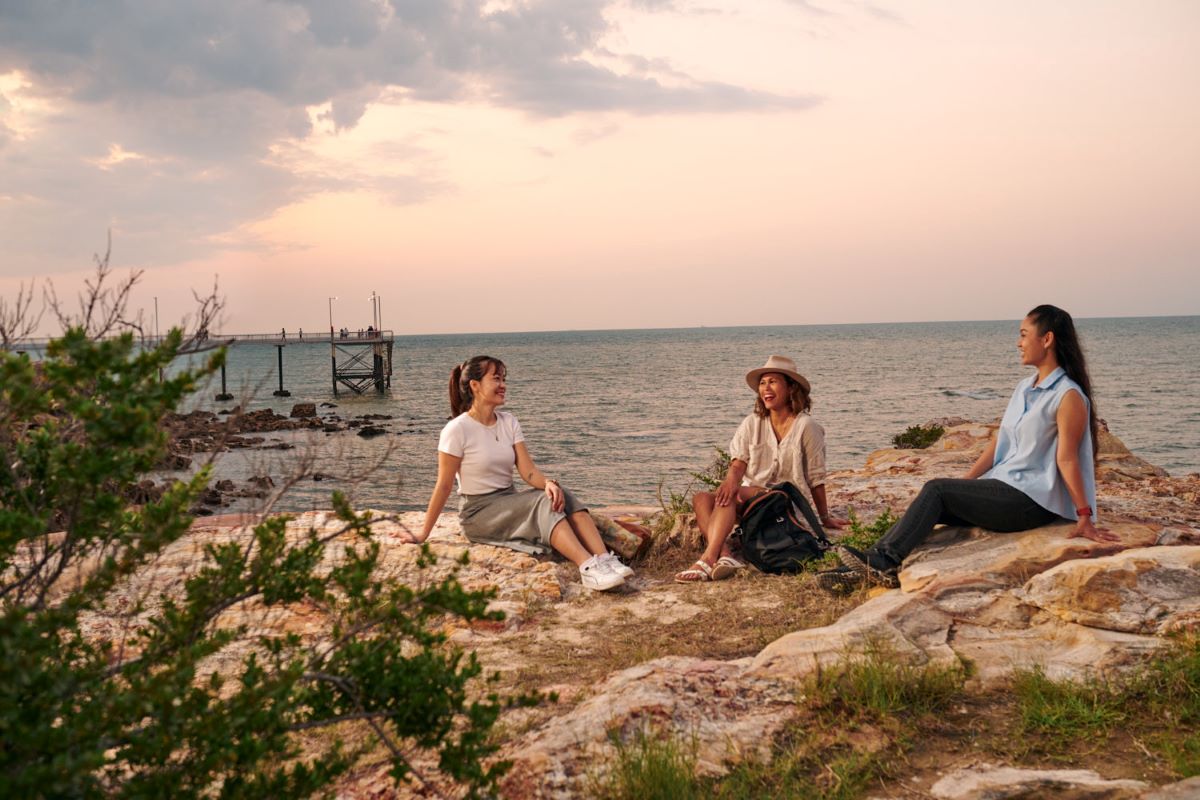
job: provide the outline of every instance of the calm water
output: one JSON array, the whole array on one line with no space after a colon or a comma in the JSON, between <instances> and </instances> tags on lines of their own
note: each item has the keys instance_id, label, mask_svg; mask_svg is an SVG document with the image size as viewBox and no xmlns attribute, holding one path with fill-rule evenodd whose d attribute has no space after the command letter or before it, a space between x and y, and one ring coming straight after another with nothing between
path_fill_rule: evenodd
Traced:
<instances>
[{"instance_id":1,"label":"calm water","mask_svg":"<svg viewBox=\"0 0 1200 800\"><path fill-rule=\"evenodd\" d=\"M987 421L1000 416L1014 385L1029 372L1018 361L1015 321L966 322L413 336L397 338L392 392L388 396L332 397L328 345L289 344L284 353L284 383L294 396L280 400L270 396L277 383L274 347L238 346L229 356L229 387L259 387L250 407L270 407L286 414L294 401L335 401L342 418L368 413L395 414L391 429L402 434L364 440L352 435L279 434L274 437L295 443L298 450L224 454L217 472L235 478L262 471L282 475L286 462L308 447L320 471L346 477L377 466L352 492L358 505L392 510L424 508L435 476L437 435L447 416L446 383L451 366L474 354L487 353L504 359L509 369L508 409L520 418L532 455L547 474L561 478L591 504L653 504L659 483L679 489L711 459L714 445L724 447L754 399L742 376L773 352L792 356L813 385L814 415L826 428L830 469L858 468L870 451L890 445L890 437L910 425L949 415ZM1200 317L1085 319L1078 321L1094 381L1099 413L1134 452L1177 475L1200 471ZM331 489L351 486L347 480L303 483L288 496L287 510L327 507ZM211 387L197 400L206 408L228 407L211 401Z\"/></svg>"}]
</instances>

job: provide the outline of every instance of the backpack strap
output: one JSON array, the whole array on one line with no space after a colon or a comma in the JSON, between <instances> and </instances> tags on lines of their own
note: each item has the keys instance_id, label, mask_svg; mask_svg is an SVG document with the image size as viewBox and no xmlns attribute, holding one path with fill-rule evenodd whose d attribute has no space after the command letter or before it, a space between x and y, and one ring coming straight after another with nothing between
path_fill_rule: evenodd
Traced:
<instances>
[{"instance_id":1,"label":"backpack strap","mask_svg":"<svg viewBox=\"0 0 1200 800\"><path fill-rule=\"evenodd\" d=\"M793 484L785 481L768 487L773 490L778 490L786 494L793 504L799 511L809 525L811 530L819 541L826 546L831 545L823 529L817 516L803 493Z\"/></svg>"}]
</instances>

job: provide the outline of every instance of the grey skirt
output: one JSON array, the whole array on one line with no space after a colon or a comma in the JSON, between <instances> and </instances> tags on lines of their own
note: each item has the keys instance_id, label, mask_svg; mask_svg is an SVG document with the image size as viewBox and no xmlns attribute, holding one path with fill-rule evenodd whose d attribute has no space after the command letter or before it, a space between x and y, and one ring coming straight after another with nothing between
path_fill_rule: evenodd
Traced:
<instances>
[{"instance_id":1,"label":"grey skirt","mask_svg":"<svg viewBox=\"0 0 1200 800\"><path fill-rule=\"evenodd\" d=\"M463 533L469 541L502 546L532 554L543 554L551 551L550 538L553 529L569 515L586 509L567 488L561 486L564 496L564 511L555 512L545 491L531 488L517 492L514 486L484 494L462 495L460 501L460 520Z\"/></svg>"}]
</instances>

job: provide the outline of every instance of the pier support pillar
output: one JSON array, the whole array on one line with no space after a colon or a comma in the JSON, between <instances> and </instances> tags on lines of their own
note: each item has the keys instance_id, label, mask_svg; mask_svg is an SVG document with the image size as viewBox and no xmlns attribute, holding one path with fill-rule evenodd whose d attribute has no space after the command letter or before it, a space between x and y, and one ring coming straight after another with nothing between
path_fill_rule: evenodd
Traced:
<instances>
[{"instance_id":1,"label":"pier support pillar","mask_svg":"<svg viewBox=\"0 0 1200 800\"><path fill-rule=\"evenodd\" d=\"M334 396L338 397L338 378L337 367L336 346L333 341L331 328L331 357L332 379L332 387Z\"/></svg>"},{"instance_id":2,"label":"pier support pillar","mask_svg":"<svg viewBox=\"0 0 1200 800\"><path fill-rule=\"evenodd\" d=\"M290 397L291 393L283 388L283 349L284 345L276 345L278 353L278 374L279 388L273 394L277 397Z\"/></svg>"},{"instance_id":3,"label":"pier support pillar","mask_svg":"<svg viewBox=\"0 0 1200 800\"><path fill-rule=\"evenodd\" d=\"M226 365L222 362L221 369L221 392L215 396L215 400L220 401L230 401L233 399L233 395L227 392L227 382Z\"/></svg>"}]
</instances>

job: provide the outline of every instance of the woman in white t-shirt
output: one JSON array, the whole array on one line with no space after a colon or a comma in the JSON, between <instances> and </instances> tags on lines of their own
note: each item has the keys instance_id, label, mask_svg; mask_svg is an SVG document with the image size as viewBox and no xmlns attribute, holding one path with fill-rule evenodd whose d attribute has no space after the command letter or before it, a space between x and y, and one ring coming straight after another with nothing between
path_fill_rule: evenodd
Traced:
<instances>
[{"instance_id":1,"label":"woman in white t-shirt","mask_svg":"<svg viewBox=\"0 0 1200 800\"><path fill-rule=\"evenodd\" d=\"M830 517L825 488L825 448L824 429L811 416L811 384L797 371L794 360L773 354L762 368L751 370L746 376L746 382L757 394L754 411L739 426L730 444L731 463L725 478L715 492L703 492L693 495L693 505L698 525L705 538L706 547L700 558L689 568L677 574L674 579L681 584L729 578L744 565L733 556L726 542L739 518L745 503L773 484L786 481L798 487L817 511L824 527L841 528L843 521Z\"/></svg>"},{"instance_id":2,"label":"woman in white t-shirt","mask_svg":"<svg viewBox=\"0 0 1200 800\"><path fill-rule=\"evenodd\" d=\"M452 418L441 431L438 448L438 475L420 536L410 535L410 541L423 542L429 536L449 496L456 475L460 496L460 521L465 536L473 542L497 545L535 554L556 550L578 566L584 587L603 591L620 586L633 571L608 552L587 509L556 481L545 477L529 455L520 425L513 415L499 410L506 396L506 367L499 359L480 355L453 368L449 389ZM517 491L513 484L513 466L532 489Z\"/></svg>"}]
</instances>

